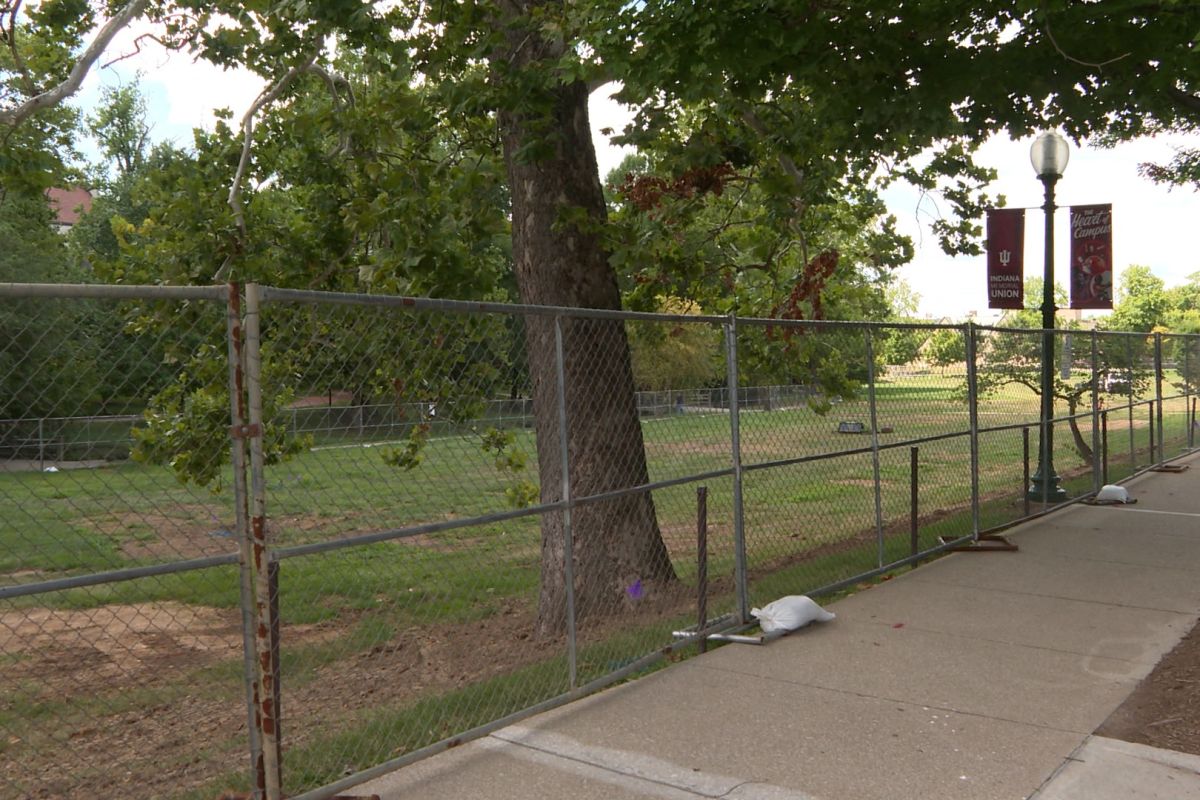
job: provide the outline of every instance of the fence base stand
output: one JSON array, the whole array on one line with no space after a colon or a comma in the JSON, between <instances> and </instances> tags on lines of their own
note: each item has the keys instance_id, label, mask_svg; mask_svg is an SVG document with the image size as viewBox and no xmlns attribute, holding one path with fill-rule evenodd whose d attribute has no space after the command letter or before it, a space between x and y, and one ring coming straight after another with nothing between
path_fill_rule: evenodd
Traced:
<instances>
[{"instance_id":1,"label":"fence base stand","mask_svg":"<svg viewBox=\"0 0 1200 800\"><path fill-rule=\"evenodd\" d=\"M780 631L756 635L745 635L717 633L707 635L702 641L709 642L731 643L755 645L764 645L795 631ZM673 636L677 639L689 638L696 635L693 629L678 631L674 631Z\"/></svg>"},{"instance_id":2,"label":"fence base stand","mask_svg":"<svg viewBox=\"0 0 1200 800\"><path fill-rule=\"evenodd\" d=\"M1169 464L1152 467L1150 471L1156 472L1175 473L1181 473L1189 469L1190 465L1174 464Z\"/></svg>"},{"instance_id":3,"label":"fence base stand","mask_svg":"<svg viewBox=\"0 0 1200 800\"><path fill-rule=\"evenodd\" d=\"M694 638L704 642L714 642L762 645L786 635L794 631L777 630L770 633L755 635L740 635L731 633L713 632L700 637L701 632L695 627L689 627L684 629L671 632L675 640ZM709 620L705 629L710 631L728 626L737 620L734 615L728 614L713 620ZM743 625L736 629L744 630L756 626L752 623Z\"/></svg>"},{"instance_id":4,"label":"fence base stand","mask_svg":"<svg viewBox=\"0 0 1200 800\"><path fill-rule=\"evenodd\" d=\"M1000 534L981 534L976 541L947 548L952 552L987 552L991 551L1010 552L1018 551L1019 547ZM939 541L943 544L949 543L945 537L940 537Z\"/></svg>"},{"instance_id":5,"label":"fence base stand","mask_svg":"<svg viewBox=\"0 0 1200 800\"><path fill-rule=\"evenodd\" d=\"M366 795L351 795L339 794L330 798L330 800L381 800L380 795L376 794ZM253 795L249 793L229 793L227 792L218 796L217 800L252 800Z\"/></svg>"}]
</instances>

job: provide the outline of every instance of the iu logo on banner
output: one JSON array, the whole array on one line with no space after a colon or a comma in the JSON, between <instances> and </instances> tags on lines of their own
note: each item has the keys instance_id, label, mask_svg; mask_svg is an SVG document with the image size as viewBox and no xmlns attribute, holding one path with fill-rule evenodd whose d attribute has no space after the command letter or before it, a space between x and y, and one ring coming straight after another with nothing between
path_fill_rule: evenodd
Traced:
<instances>
[{"instance_id":1,"label":"iu logo on banner","mask_svg":"<svg viewBox=\"0 0 1200 800\"><path fill-rule=\"evenodd\" d=\"M1070 306L1074 309L1111 309L1113 304L1112 239L1112 204L1086 206L1072 206L1070 210L1071 234Z\"/></svg>"},{"instance_id":2,"label":"iu logo on banner","mask_svg":"<svg viewBox=\"0 0 1200 800\"><path fill-rule=\"evenodd\" d=\"M987 287L989 308L1004 309L1023 309L1023 271L1024 225L1025 214L1024 209L990 209L987 213L987 244L988 270Z\"/></svg>"}]
</instances>

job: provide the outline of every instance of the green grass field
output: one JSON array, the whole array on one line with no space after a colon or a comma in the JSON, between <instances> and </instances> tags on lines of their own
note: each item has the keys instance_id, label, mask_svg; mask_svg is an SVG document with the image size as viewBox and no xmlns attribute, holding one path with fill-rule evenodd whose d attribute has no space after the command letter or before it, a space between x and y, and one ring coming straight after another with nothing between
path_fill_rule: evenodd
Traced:
<instances>
[{"instance_id":1,"label":"green grass field","mask_svg":"<svg viewBox=\"0 0 1200 800\"><path fill-rule=\"evenodd\" d=\"M166 468L125 461L102 469L0 473L0 495L10 510L0 531L0 582L20 582L236 551L229 476L218 493L180 484ZM529 456L527 468L517 476L497 468L474 435L438 436L436 429L420 466L410 472L383 464L381 444L359 443L316 449L267 470L267 507L273 544L280 547L512 510L504 491L517 480L537 479L533 432L518 429L514 445ZM470 619L497 597L529 593L538 581L539 536L536 516L291 560L284 571L282 614L288 623L312 623L375 605L383 596L410 622ZM835 433L839 420L870 421L866 399L838 404L824 417L806 408L742 412L741 423L745 521L750 566L756 567L872 532L875 526L874 465L870 452L764 469L771 462L870 447L870 436ZM651 480L671 479L730 467L728 413L698 411L643 422ZM919 511L938 527L921 534L922 547L941 536L970 533L970 453L968 436L919 444ZM73 608L170 600L219 608L238 607L238 581L213 579L207 570L161 576L153 580L107 584L18 600L15 604ZM877 395L877 423L895 430L880 435L880 445L967 430L968 416L953 379L880 385ZM980 434L979 480L986 524L1004 524L1021 515L1023 448L1021 430ZM682 575L689 575L694 557L695 486L687 485L655 492L660 525ZM910 446L882 450L879 457L880 499L885 529L907 524L910 511ZM1113 412L1108 425L1110 481L1130 472L1130 430L1135 463L1147 463L1150 425L1139 406L1131 428L1126 412ZM714 573L732 565L732 479L708 480L710 550ZM981 427L1012 424L1036 418L1036 397L1021 389L985 399L979 414ZM1075 493L1091 489L1091 468L1077 453L1065 424L1056 429L1055 464ZM1182 401L1167 408L1166 438L1177 450L1186 437ZM1030 430L1031 461L1036 462L1037 426ZM1082 436L1091 444L1091 420L1081 420Z\"/></svg>"}]
</instances>

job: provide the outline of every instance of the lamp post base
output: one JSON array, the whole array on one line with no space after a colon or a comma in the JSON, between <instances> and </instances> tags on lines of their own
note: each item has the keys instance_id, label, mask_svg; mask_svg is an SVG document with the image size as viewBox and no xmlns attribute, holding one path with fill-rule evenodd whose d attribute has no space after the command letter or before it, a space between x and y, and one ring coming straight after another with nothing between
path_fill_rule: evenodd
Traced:
<instances>
[{"instance_id":1,"label":"lamp post base","mask_svg":"<svg viewBox=\"0 0 1200 800\"><path fill-rule=\"evenodd\" d=\"M1053 504L1067 500L1067 493L1060 485L1060 480L1059 476L1051 474L1046 482L1038 475L1033 476L1026 495L1029 500L1039 502L1045 500Z\"/></svg>"}]
</instances>

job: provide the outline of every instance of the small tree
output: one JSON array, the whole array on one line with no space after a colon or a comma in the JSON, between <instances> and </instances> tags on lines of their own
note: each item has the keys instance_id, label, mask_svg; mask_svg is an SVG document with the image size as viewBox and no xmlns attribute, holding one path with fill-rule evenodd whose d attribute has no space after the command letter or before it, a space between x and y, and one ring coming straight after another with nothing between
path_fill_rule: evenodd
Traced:
<instances>
[{"instance_id":1,"label":"small tree","mask_svg":"<svg viewBox=\"0 0 1200 800\"><path fill-rule=\"evenodd\" d=\"M1154 274L1148 266L1130 265L1122 273L1117 302L1108 323L1116 330L1149 332L1162 323L1170 310L1170 296L1165 288L1163 280Z\"/></svg>"},{"instance_id":2,"label":"small tree","mask_svg":"<svg viewBox=\"0 0 1200 800\"><path fill-rule=\"evenodd\" d=\"M918 328L894 328L881 331L880 336L879 353L885 365L892 366L900 366L912 363L918 359L922 349L928 341L931 335L929 331Z\"/></svg>"},{"instance_id":3,"label":"small tree","mask_svg":"<svg viewBox=\"0 0 1200 800\"><path fill-rule=\"evenodd\" d=\"M962 332L955 329L939 329L931 335L925 347L925 354L930 363L943 369L951 365L966 362L966 345Z\"/></svg>"},{"instance_id":4,"label":"small tree","mask_svg":"<svg viewBox=\"0 0 1200 800\"><path fill-rule=\"evenodd\" d=\"M1112 375L1128 381L1128 392L1133 396L1145 390L1153 377L1136 353L1130 354L1128 337L1117 338L1100 336L1098 340L1096 371L1091 370L1091 347L1077 349L1068 378L1063 377L1063 370L1056 365L1051 396L1066 403L1073 443L1081 459L1089 463L1094 453L1079 427L1076 416L1081 408L1090 404L1092 394L1107 376ZM1042 335L1038 329L994 331L983 337L979 344L980 364L977 370L977 392L981 397L998 392L1007 386L1023 386L1040 399L1042 387ZM1032 312L1027 311L1015 316L1018 321L1027 321ZM1145 342L1139 339L1137 346L1138 352L1145 351Z\"/></svg>"},{"instance_id":5,"label":"small tree","mask_svg":"<svg viewBox=\"0 0 1200 800\"><path fill-rule=\"evenodd\" d=\"M721 333L718 329L703 324L675 323L649 323L637 322L629 325L629 335L635 384L640 391L660 391L704 387L722 380ZM663 300L659 309L664 313L697 315L701 309L695 304L672 296Z\"/></svg>"}]
</instances>

